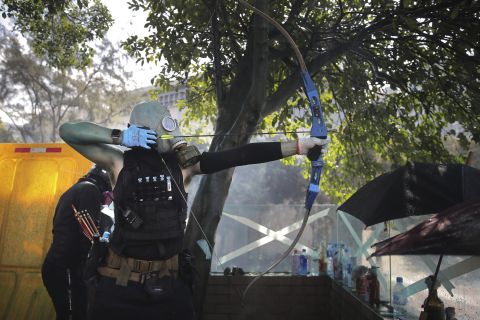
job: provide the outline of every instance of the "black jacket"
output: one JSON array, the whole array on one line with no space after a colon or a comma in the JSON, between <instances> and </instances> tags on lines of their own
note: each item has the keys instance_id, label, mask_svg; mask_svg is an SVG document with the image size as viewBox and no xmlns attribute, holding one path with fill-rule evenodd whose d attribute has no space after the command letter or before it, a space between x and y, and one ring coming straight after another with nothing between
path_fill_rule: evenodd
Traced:
<instances>
[{"instance_id":1,"label":"black jacket","mask_svg":"<svg viewBox=\"0 0 480 320\"><path fill-rule=\"evenodd\" d=\"M90 242L82 232L79 224L75 218L72 207L72 203L78 211L87 209L94 221L98 221L100 213L103 197L98 187L92 183L87 181L79 181L66 191L60 198L55 211L55 215L53 221L53 241L45 259L50 262L61 267L76 267L85 259L91 245Z\"/></svg>"}]
</instances>

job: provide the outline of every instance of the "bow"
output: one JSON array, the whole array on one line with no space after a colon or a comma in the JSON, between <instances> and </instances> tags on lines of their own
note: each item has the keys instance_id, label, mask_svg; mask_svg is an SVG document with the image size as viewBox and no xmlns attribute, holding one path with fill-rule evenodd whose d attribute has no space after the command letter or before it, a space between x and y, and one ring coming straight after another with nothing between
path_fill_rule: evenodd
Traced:
<instances>
[{"instance_id":1,"label":"bow","mask_svg":"<svg viewBox=\"0 0 480 320\"><path fill-rule=\"evenodd\" d=\"M285 29L281 25L268 15L243 0L239 0L239 3L256 13L276 27L288 41L295 53L301 69L301 75L303 83L303 87L310 106L312 117L312 126L310 132L310 136L323 139L327 138L327 129L324 120L322 109L321 110L319 95L316 89L313 81L308 71L304 60L297 45ZM321 147L317 146L310 150L307 156L311 162L311 169L310 180L306 196L305 205L305 214L299 231L289 247L281 256L264 271L252 280L247 286L242 296L242 304L245 299L247 291L252 287L255 282L285 259L297 244L307 224L311 209L316 198L320 190L319 185L321 175L324 163L322 156L322 151Z\"/></svg>"},{"instance_id":2,"label":"bow","mask_svg":"<svg viewBox=\"0 0 480 320\"><path fill-rule=\"evenodd\" d=\"M277 22L269 16L243 0L239 0L239 3L251 10L265 19L275 26L284 36L287 39L295 53L301 69L301 75L303 83L303 87L310 106L312 117L312 126L310 130L310 136L323 139L327 138L327 129L324 120L322 109L321 109L319 96L312 79L306 67L303 57L300 52L297 45L285 29ZM265 274L275 267L289 255L298 242L307 224L311 209L316 198L320 190L319 184L324 162L322 158L322 147L316 146L310 150L307 156L312 164L309 187L307 191L305 203L305 212L301 227L295 238L287 250L282 254L280 258L271 265L263 272L253 279L248 285L242 295L242 304L245 299L247 291L253 286L253 284ZM214 248L210 243L200 223L197 219L195 214L191 210L191 215L195 221L214 256ZM162 160L168 171L170 170L162 157ZM177 188L180 188L174 178L173 180ZM217 261L221 264L217 255ZM186 202L186 198L182 199Z\"/></svg>"}]
</instances>

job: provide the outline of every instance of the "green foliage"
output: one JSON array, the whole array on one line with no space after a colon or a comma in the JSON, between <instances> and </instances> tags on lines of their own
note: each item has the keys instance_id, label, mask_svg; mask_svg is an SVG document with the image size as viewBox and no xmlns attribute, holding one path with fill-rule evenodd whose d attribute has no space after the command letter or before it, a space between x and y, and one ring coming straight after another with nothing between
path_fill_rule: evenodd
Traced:
<instances>
[{"instance_id":1,"label":"green foliage","mask_svg":"<svg viewBox=\"0 0 480 320\"><path fill-rule=\"evenodd\" d=\"M92 58L94 53L93 40L102 39L113 21L108 9L98 0L91 1L87 0L72 1L58 0L4 0L0 5L0 9L3 18L11 18L16 28L21 32L30 36L32 41L32 48L36 54L45 59L49 65L59 69L71 67L82 68L92 64Z\"/></svg>"},{"instance_id":2,"label":"green foliage","mask_svg":"<svg viewBox=\"0 0 480 320\"><path fill-rule=\"evenodd\" d=\"M181 126L187 130L183 134L194 135L199 135L213 132L213 128L215 123L216 99L215 95L211 87L207 85L202 76L192 76L189 80L189 89L187 93L187 99L179 102L178 107L183 112L183 116L181 120ZM201 139L196 139L195 142L203 144L209 140Z\"/></svg>"},{"instance_id":3,"label":"green foliage","mask_svg":"<svg viewBox=\"0 0 480 320\"><path fill-rule=\"evenodd\" d=\"M428 0L391 2L379 1L282 1L269 2L269 14L283 25L296 41L320 89L322 102L332 139L327 156L322 188L333 200L342 201L362 184L382 172L403 164L407 160L444 162L463 161L464 149L471 141L480 141L480 92L479 87L480 3L470 1L432 1ZM184 125L201 124L185 133L205 133L211 129L219 130L219 121L225 121L225 116L241 112L232 101L248 98L236 95L251 85L242 74L253 62L249 59L258 49L254 39L257 32L254 15L235 1L165 1L133 0L129 3L131 10L144 10L149 14L145 26L151 33L145 37L132 36L123 43L124 47L139 63L154 62L159 64L160 74L151 82L160 87L170 86L172 80L191 88L186 101L179 103L184 115ZM49 63L59 68L70 65L83 66L91 62L92 49L84 44L104 34L111 21L106 9L96 0L91 7L88 1L31 1L4 1L0 8L5 16L13 17L18 29L32 34L34 51L48 57ZM300 83L296 74L298 67L292 50L278 30L269 26L268 35L267 97L263 103L247 107L254 119L258 117L257 129L263 131L292 131L310 126L304 98L298 94ZM446 144L459 146L447 149Z\"/></svg>"},{"instance_id":4,"label":"green foliage","mask_svg":"<svg viewBox=\"0 0 480 320\"><path fill-rule=\"evenodd\" d=\"M360 186L377 175L410 160L436 162L462 162L466 153L460 148L446 148L446 141L466 147L470 141L480 141L480 57L480 3L469 1L347 1L284 1L269 2L269 14L283 25L296 41L319 88L332 141L327 153L322 188L333 200L341 202ZM254 15L234 1L161 1L131 0L130 5L133 10L145 10L148 14L146 26L152 33L145 38L131 37L123 45L139 61L165 61L156 80L157 85L175 80L193 87L190 103L183 103L188 125L193 119L216 125L225 114L238 112L228 102L251 83L236 81L251 63L248 59L254 50ZM260 114L258 130L288 131L308 127L309 119L304 99L298 93L301 84L295 72L299 70L293 52L284 38L275 28L269 26L268 57L268 93L264 104L257 109L250 107L251 115Z\"/></svg>"}]
</instances>

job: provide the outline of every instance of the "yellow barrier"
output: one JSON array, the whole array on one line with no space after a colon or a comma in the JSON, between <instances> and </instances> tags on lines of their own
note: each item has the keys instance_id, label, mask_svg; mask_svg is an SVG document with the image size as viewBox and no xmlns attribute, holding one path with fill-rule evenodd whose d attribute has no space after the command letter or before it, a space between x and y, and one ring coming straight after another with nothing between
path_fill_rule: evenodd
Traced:
<instances>
[{"instance_id":1,"label":"yellow barrier","mask_svg":"<svg viewBox=\"0 0 480 320\"><path fill-rule=\"evenodd\" d=\"M92 164L66 144L0 144L0 319L55 319L55 312L41 279L40 270L42 262L51 242L52 219L55 207L60 195L89 170Z\"/></svg>"}]
</instances>

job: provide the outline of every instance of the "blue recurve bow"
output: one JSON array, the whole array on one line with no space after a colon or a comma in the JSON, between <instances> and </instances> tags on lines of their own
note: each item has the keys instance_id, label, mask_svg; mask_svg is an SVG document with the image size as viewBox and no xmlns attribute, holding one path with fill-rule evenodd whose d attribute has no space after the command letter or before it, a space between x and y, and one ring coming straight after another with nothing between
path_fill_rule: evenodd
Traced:
<instances>
[{"instance_id":1,"label":"blue recurve bow","mask_svg":"<svg viewBox=\"0 0 480 320\"><path fill-rule=\"evenodd\" d=\"M320 103L319 95L314 83L308 71L304 60L297 45L285 29L281 25L268 15L254 7L244 0L239 0L239 3L256 13L276 27L287 39L295 53L300 66L303 84L303 88L310 106L312 119L312 125L310 131L310 136L326 140L328 132L324 120L324 118ZM275 267L289 255L298 242L307 224L311 209L320 190L319 185L324 162L323 157L323 152L321 147L317 146L310 150L307 156L311 163L311 169L310 180L306 196L305 205L305 214L299 231L289 247L281 256L264 271L252 280L248 285L242 295L242 305L245 300L246 294L256 281Z\"/></svg>"}]
</instances>

